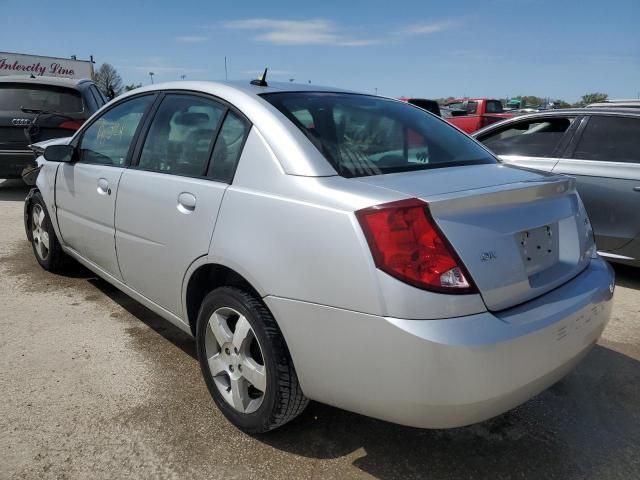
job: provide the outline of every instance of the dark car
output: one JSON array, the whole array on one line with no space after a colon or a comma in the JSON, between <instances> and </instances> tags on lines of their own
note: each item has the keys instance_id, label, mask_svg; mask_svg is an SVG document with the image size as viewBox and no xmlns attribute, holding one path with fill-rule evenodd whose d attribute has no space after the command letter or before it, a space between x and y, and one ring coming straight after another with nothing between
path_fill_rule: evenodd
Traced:
<instances>
[{"instance_id":1,"label":"dark car","mask_svg":"<svg viewBox=\"0 0 640 480\"><path fill-rule=\"evenodd\" d=\"M108 101L92 81L44 77L5 76L0 78L0 178L20 178L23 169L34 162L33 152L28 148L29 144L51 139L71 136L92 114Z\"/></svg>"},{"instance_id":2,"label":"dark car","mask_svg":"<svg viewBox=\"0 0 640 480\"><path fill-rule=\"evenodd\" d=\"M472 135L496 154L504 161L515 165L569 175L576 178L578 190L591 219L599 252L610 261L640 266L640 111L636 109L608 108L590 108L547 111L518 117L492 125Z\"/></svg>"},{"instance_id":3,"label":"dark car","mask_svg":"<svg viewBox=\"0 0 640 480\"><path fill-rule=\"evenodd\" d=\"M421 98L417 98L399 97L398 100L414 105L430 112L437 116L441 116L440 106L436 100L425 99Z\"/></svg>"}]
</instances>

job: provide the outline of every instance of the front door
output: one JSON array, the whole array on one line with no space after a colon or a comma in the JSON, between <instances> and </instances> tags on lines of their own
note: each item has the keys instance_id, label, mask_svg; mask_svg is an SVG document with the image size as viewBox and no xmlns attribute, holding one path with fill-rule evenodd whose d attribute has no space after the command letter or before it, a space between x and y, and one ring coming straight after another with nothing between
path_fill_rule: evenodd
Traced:
<instances>
[{"instance_id":1,"label":"front door","mask_svg":"<svg viewBox=\"0 0 640 480\"><path fill-rule=\"evenodd\" d=\"M117 262L114 237L114 217L118 184L127 162L132 141L146 111L154 99L153 94L127 100L111 108L89 125L81 134L77 150L77 161L60 165L57 173L55 202L58 221L63 242L85 258L118 279L122 279Z\"/></svg>"},{"instance_id":2,"label":"front door","mask_svg":"<svg viewBox=\"0 0 640 480\"><path fill-rule=\"evenodd\" d=\"M169 93L163 98L151 123L137 163L123 173L119 186L116 210L116 242L119 264L125 283L139 293L177 316L182 317L182 281L189 266L197 259L207 254L223 195L231 180L249 125L224 105L208 97L189 94Z\"/></svg>"}]
</instances>

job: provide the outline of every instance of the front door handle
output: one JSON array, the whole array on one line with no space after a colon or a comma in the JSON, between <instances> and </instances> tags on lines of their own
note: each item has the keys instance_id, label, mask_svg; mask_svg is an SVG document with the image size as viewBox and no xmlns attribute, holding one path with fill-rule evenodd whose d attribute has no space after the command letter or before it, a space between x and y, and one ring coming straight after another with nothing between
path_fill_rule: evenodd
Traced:
<instances>
[{"instance_id":1,"label":"front door handle","mask_svg":"<svg viewBox=\"0 0 640 480\"><path fill-rule=\"evenodd\" d=\"M182 192L178 197L178 202L177 209L182 213L188 214L194 211L196 207L196 197L192 194L188 192Z\"/></svg>"},{"instance_id":2,"label":"front door handle","mask_svg":"<svg viewBox=\"0 0 640 480\"><path fill-rule=\"evenodd\" d=\"M633 190L637 192L640 192L640 186L636 187L634 187Z\"/></svg>"},{"instance_id":3,"label":"front door handle","mask_svg":"<svg viewBox=\"0 0 640 480\"><path fill-rule=\"evenodd\" d=\"M111 189L110 189L108 180L104 178L99 178L98 180L97 193L101 195L111 195Z\"/></svg>"}]
</instances>

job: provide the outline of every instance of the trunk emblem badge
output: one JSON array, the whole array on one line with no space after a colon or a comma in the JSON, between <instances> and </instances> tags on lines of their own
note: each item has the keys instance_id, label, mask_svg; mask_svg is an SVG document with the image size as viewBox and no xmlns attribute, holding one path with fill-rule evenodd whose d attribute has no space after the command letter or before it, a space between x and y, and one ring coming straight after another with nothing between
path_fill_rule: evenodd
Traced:
<instances>
[{"instance_id":1,"label":"trunk emblem badge","mask_svg":"<svg viewBox=\"0 0 640 480\"><path fill-rule=\"evenodd\" d=\"M497 255L495 251L488 251L482 253L480 259L483 263L488 261L497 259Z\"/></svg>"},{"instance_id":2,"label":"trunk emblem badge","mask_svg":"<svg viewBox=\"0 0 640 480\"><path fill-rule=\"evenodd\" d=\"M31 124L31 120L27 118L12 118L11 122L13 126L28 126Z\"/></svg>"}]
</instances>

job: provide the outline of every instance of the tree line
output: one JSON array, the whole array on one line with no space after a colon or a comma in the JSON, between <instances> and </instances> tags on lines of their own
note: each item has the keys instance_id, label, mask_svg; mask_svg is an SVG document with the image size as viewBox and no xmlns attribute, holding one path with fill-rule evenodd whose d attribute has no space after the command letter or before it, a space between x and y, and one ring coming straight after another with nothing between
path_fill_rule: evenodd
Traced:
<instances>
[{"instance_id":1,"label":"tree line","mask_svg":"<svg viewBox=\"0 0 640 480\"><path fill-rule=\"evenodd\" d=\"M504 98L499 99L505 107L509 101L517 100L525 107L530 107L535 108L552 102L555 108L583 107L591 103L602 102L608 100L608 95L604 93L595 92L583 95L579 101L572 104L561 99L552 99L535 96L519 95L510 99ZM121 77L113 66L107 63L103 63L95 73L95 82L102 92L111 100L124 92L129 91L142 86L142 84L132 84L124 85ZM455 97L437 98L438 103L442 105L450 101L455 99Z\"/></svg>"}]
</instances>

